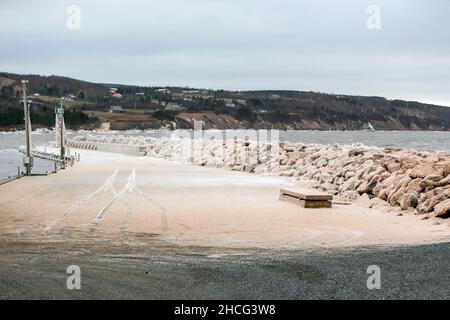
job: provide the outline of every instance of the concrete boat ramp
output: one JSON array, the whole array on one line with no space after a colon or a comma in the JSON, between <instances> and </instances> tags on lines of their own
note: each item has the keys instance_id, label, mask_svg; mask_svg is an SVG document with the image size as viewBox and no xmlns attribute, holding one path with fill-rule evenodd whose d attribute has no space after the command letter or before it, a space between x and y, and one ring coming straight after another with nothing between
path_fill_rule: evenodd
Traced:
<instances>
[{"instance_id":1,"label":"concrete boat ramp","mask_svg":"<svg viewBox=\"0 0 450 320\"><path fill-rule=\"evenodd\" d=\"M55 175L40 177L28 177L0 186L0 233L21 238L52 239L90 236L94 235L120 238L125 234L147 234L160 240L183 245L259 248L338 247L351 246L422 243L439 241L450 238L449 227L442 225L435 225L412 216L399 217L395 215L385 214L379 210L360 207L335 205L331 208L308 209L278 200L280 188L288 189L295 187L292 181L279 177L264 177L251 174L179 164L159 159L83 150L76 150L81 152L81 161L74 166Z\"/></svg>"}]
</instances>

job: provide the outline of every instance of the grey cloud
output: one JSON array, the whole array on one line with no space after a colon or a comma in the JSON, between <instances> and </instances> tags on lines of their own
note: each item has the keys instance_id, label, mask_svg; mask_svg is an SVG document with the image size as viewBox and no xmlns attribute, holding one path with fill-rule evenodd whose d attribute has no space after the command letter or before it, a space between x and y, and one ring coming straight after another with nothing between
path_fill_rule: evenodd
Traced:
<instances>
[{"instance_id":1,"label":"grey cloud","mask_svg":"<svg viewBox=\"0 0 450 320\"><path fill-rule=\"evenodd\" d=\"M330 0L308 1L287 0L275 1L200 0L104 1L8 1L0 0L0 70L25 73L60 74L93 81L128 83L147 85L176 85L234 89L292 89L355 94L366 94L411 99L450 105L450 71L450 20L445 17L450 10L450 2L441 0L426 0L368 1L354 0L338 1ZM380 5L382 12L382 30L371 31L366 28L366 8L373 4ZM81 9L81 31L70 31L65 26L67 5L77 4Z\"/></svg>"}]
</instances>

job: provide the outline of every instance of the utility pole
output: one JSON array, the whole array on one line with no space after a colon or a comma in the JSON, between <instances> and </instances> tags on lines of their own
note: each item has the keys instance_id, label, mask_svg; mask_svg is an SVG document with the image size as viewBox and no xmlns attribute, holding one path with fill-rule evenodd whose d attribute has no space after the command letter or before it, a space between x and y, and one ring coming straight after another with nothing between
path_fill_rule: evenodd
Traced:
<instances>
[{"instance_id":1,"label":"utility pole","mask_svg":"<svg viewBox=\"0 0 450 320\"><path fill-rule=\"evenodd\" d=\"M64 135L64 129L65 131L64 125L65 127L64 121L63 114L64 116L63 102L63 98L61 98L60 102L60 108L62 112L61 115L60 140L61 149L60 150L61 155L61 159L64 159L65 155Z\"/></svg>"},{"instance_id":2,"label":"utility pole","mask_svg":"<svg viewBox=\"0 0 450 320\"><path fill-rule=\"evenodd\" d=\"M66 154L65 141L65 132L64 113L63 102L63 98L61 98L60 103L60 108L56 107L55 109L56 121L55 125L56 139L56 145L60 147L60 155L61 159L64 159Z\"/></svg>"},{"instance_id":3,"label":"utility pole","mask_svg":"<svg viewBox=\"0 0 450 320\"><path fill-rule=\"evenodd\" d=\"M31 156L31 127L30 114L29 107L27 101L26 85L28 82L28 80L21 80L23 94L24 112L24 120L26 135L26 155L24 158L24 163L26 170L26 175L29 176L31 175L31 169L33 165L33 159Z\"/></svg>"}]
</instances>

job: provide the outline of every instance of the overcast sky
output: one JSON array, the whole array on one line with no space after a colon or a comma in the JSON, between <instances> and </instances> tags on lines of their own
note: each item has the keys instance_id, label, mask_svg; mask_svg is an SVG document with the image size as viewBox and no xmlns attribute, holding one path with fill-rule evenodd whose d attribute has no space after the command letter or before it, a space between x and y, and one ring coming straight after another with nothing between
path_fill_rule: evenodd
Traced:
<instances>
[{"instance_id":1,"label":"overcast sky","mask_svg":"<svg viewBox=\"0 0 450 320\"><path fill-rule=\"evenodd\" d=\"M308 1L290 0L116 0L100 1L78 0L69 1L59 0L48 1L0 0L0 70L17 73L56 74L96 82L148 85L166 85L245 90L250 89L288 89L349 94L373 95L422 101L450 106L450 1L444 0L312 0ZM367 7L377 5L381 11L381 29L369 29ZM72 29L74 15L68 14L67 7L74 4L80 8L80 29Z\"/></svg>"}]
</instances>

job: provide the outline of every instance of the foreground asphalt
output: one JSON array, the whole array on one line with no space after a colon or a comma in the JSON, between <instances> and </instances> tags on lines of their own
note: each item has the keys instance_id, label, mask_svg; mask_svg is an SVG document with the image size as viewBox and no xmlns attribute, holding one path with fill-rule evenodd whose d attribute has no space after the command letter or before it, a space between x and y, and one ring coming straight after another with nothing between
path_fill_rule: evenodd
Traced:
<instances>
[{"instance_id":1,"label":"foreground asphalt","mask_svg":"<svg viewBox=\"0 0 450 320\"><path fill-rule=\"evenodd\" d=\"M154 240L144 239L138 246L135 238L132 242L99 241L92 239L82 242L61 241L56 242L4 240L0 241L0 299L7 299L450 299L450 243L409 247L381 248L287 250L238 249L195 247L177 247ZM78 265L81 271L81 290L67 290L68 265ZM381 270L381 289L367 289L367 267L377 265Z\"/></svg>"}]
</instances>

